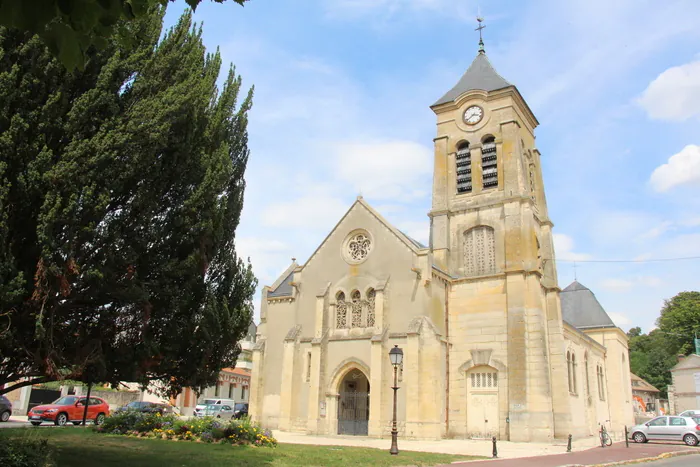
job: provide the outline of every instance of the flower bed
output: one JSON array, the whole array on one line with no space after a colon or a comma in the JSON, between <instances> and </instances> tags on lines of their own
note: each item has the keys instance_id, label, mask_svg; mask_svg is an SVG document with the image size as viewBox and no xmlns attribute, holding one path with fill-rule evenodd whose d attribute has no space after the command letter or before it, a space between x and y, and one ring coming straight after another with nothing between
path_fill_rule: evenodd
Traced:
<instances>
[{"instance_id":1,"label":"flower bed","mask_svg":"<svg viewBox=\"0 0 700 467\"><path fill-rule=\"evenodd\" d=\"M264 430L246 418L238 420L223 421L212 417L195 418L188 420L183 420L173 415L150 414L130 411L115 414L105 419L101 426L95 427L95 431L102 433L152 438L238 445L248 444L258 446L276 447L277 442L269 430Z\"/></svg>"}]
</instances>

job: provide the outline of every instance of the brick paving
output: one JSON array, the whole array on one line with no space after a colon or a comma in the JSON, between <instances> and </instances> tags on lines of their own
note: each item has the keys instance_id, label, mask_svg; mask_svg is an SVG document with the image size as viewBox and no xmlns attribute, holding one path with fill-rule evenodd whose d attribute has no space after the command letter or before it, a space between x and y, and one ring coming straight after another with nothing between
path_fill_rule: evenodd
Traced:
<instances>
[{"instance_id":1,"label":"brick paving","mask_svg":"<svg viewBox=\"0 0 700 467\"><path fill-rule=\"evenodd\" d=\"M487 466L492 467L558 467L575 465L580 466L586 466L654 457L665 453L687 451L700 455L700 447L690 447L683 444L648 443L641 444L631 443L628 449L623 442L604 448L599 447L571 453L549 455L533 457L525 457L514 459L497 459L450 464L450 467L460 466L467 467ZM700 465L700 456L697 463Z\"/></svg>"}]
</instances>

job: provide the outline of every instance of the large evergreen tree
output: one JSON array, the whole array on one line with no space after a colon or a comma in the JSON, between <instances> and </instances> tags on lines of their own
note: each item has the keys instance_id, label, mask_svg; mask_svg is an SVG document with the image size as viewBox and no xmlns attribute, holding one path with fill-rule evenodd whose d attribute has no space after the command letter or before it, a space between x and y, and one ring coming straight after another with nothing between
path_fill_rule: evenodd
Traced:
<instances>
[{"instance_id":1,"label":"large evergreen tree","mask_svg":"<svg viewBox=\"0 0 700 467\"><path fill-rule=\"evenodd\" d=\"M184 387L202 388L215 382L220 368L234 364L240 349L236 343L245 333L252 317L252 296L257 285L250 266L236 256L234 240L242 206L247 158L247 113L252 103L252 88L239 102L242 80L231 68L220 92L216 84L222 62L218 53L207 54L201 39L201 28L193 27L189 11L159 43L163 12L160 8L149 16L126 24L132 39L128 44L115 40L101 50L90 49L84 70L67 72L36 36L0 27L0 385L30 377L28 382L69 378L87 382L160 381L166 392L175 393Z\"/></svg>"},{"instance_id":2,"label":"large evergreen tree","mask_svg":"<svg viewBox=\"0 0 700 467\"><path fill-rule=\"evenodd\" d=\"M124 22L141 18L149 14L149 9L158 4L166 5L176 0L0 0L0 25L17 29L38 35L55 55L70 69L84 66L88 51L90 47L106 48L109 44L108 39L117 37L127 43L130 37L128 28L124 28ZM196 8L203 0L185 0L192 9ZM247 0L230 0L242 6ZM223 3L229 0L212 0L217 3Z\"/></svg>"}]
</instances>

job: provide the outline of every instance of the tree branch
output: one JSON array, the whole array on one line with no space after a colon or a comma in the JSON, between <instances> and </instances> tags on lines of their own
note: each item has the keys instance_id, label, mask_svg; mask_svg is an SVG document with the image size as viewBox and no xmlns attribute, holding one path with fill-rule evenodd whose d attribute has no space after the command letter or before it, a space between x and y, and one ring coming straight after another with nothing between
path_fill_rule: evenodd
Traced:
<instances>
[{"instance_id":1,"label":"tree branch","mask_svg":"<svg viewBox=\"0 0 700 467\"><path fill-rule=\"evenodd\" d=\"M35 384L47 382L52 381L56 381L46 377L39 377L13 384L11 386L0 389L0 395L5 394L13 390L21 388L27 386Z\"/></svg>"}]
</instances>

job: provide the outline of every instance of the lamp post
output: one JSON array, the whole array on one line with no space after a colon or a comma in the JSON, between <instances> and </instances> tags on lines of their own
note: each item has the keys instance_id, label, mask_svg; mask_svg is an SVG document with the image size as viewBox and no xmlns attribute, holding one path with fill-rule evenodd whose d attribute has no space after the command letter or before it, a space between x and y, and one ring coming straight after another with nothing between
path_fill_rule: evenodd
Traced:
<instances>
[{"instance_id":1,"label":"lamp post","mask_svg":"<svg viewBox=\"0 0 700 467\"><path fill-rule=\"evenodd\" d=\"M397 428L397 390L399 389L398 384L398 367L402 364L403 356L403 351L396 345L389 352L390 361L393 366L394 374L394 384L392 388L394 392L393 395L393 418L391 436L392 434L392 442L390 452L391 455L398 455L399 452L397 444L397 437L398 433Z\"/></svg>"}]
</instances>

